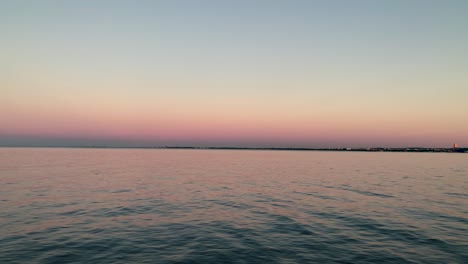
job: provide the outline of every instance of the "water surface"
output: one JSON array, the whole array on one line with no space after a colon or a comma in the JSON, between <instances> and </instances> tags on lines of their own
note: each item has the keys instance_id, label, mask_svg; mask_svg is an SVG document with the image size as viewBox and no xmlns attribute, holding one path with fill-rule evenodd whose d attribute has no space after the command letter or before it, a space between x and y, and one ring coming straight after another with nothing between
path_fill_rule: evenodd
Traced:
<instances>
[{"instance_id":1,"label":"water surface","mask_svg":"<svg viewBox=\"0 0 468 264\"><path fill-rule=\"evenodd\" d=\"M395 153L223 150L92 149L0 148L0 263L468 263L468 155L441 153Z\"/></svg>"}]
</instances>

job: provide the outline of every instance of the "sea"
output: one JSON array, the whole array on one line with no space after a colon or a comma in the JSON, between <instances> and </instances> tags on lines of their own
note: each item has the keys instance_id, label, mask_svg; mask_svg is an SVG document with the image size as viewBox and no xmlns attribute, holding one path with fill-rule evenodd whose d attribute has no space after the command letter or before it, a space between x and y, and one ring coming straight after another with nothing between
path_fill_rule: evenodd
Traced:
<instances>
[{"instance_id":1,"label":"sea","mask_svg":"<svg viewBox=\"0 0 468 264\"><path fill-rule=\"evenodd\" d=\"M0 263L468 263L468 155L456 153L403 153L369 152L229 150L136 149L48 148L0 148Z\"/></svg>"}]
</instances>

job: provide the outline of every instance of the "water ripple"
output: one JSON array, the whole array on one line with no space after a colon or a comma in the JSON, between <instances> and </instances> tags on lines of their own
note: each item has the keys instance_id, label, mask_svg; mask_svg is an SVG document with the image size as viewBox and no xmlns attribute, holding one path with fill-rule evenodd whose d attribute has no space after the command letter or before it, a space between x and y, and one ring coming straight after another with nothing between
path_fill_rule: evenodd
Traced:
<instances>
[{"instance_id":1,"label":"water ripple","mask_svg":"<svg viewBox=\"0 0 468 264\"><path fill-rule=\"evenodd\" d=\"M460 173L468 170L468 164L462 156L437 155L415 155L408 161L406 154L378 155L371 153L344 153L226 151L102 150L97 153L91 150L18 149L15 155L0 155L9 160L0 160L0 164L8 164L8 170L0 170L0 178L4 184L0 184L0 263L468 263L468 219L466 205L468 201L466 179Z\"/></svg>"}]
</instances>

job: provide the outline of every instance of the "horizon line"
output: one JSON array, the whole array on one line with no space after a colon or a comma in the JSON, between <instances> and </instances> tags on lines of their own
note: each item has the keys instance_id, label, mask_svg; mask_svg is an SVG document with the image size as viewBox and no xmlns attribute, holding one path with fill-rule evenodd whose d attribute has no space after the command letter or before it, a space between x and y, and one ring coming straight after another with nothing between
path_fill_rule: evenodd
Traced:
<instances>
[{"instance_id":1,"label":"horizon line","mask_svg":"<svg viewBox=\"0 0 468 264\"><path fill-rule=\"evenodd\" d=\"M374 152L448 152L467 152L468 148L460 147L450 147L452 148L444 147L394 147L341 147L318 148L306 147L247 147L225 146L218 147L214 146L105 146L101 145L77 146L69 145L71 146L49 146L45 145L41 146L31 146L9 145L0 145L0 148L83 148L106 149L178 149L201 150L263 150L286 151L351 151Z\"/></svg>"}]
</instances>

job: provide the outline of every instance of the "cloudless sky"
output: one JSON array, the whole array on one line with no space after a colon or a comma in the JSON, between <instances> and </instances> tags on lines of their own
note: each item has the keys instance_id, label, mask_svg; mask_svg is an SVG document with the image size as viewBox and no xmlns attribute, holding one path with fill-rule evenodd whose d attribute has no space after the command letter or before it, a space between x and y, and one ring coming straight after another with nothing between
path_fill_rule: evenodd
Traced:
<instances>
[{"instance_id":1,"label":"cloudless sky","mask_svg":"<svg viewBox=\"0 0 468 264\"><path fill-rule=\"evenodd\" d=\"M468 1L374 1L265 1L177 1L0 1L0 145L53 145L58 146L79 145L152 146L166 145L311 147L430 146L450 147L453 142L468 147Z\"/></svg>"}]
</instances>

